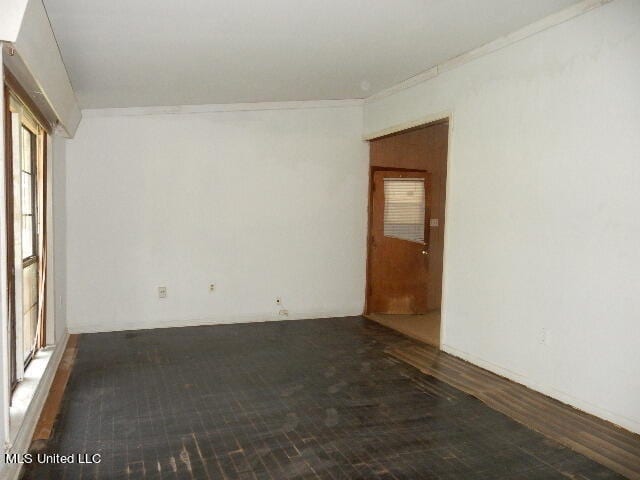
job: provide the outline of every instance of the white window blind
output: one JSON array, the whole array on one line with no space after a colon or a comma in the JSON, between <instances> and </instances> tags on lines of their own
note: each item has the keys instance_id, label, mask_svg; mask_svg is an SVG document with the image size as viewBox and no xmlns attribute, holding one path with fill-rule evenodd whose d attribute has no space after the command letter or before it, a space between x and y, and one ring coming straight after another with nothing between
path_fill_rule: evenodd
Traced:
<instances>
[{"instance_id":1,"label":"white window blind","mask_svg":"<svg viewBox=\"0 0 640 480\"><path fill-rule=\"evenodd\" d=\"M424 243L426 198L424 179L394 178L384 178L384 236L391 237L420 243Z\"/></svg>"}]
</instances>

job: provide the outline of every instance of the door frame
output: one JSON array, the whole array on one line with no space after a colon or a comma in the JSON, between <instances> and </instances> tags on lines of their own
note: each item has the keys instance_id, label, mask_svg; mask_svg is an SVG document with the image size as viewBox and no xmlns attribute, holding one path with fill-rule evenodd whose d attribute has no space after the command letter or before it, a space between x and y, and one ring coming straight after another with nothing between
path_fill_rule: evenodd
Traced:
<instances>
[{"instance_id":1,"label":"door frame","mask_svg":"<svg viewBox=\"0 0 640 480\"><path fill-rule=\"evenodd\" d=\"M36 333L37 343L33 354L46 345L47 323L46 299L50 288L46 280L46 262L48 245L47 234L51 227L47 217L49 197L47 170L49 165L47 145L51 132L47 127L46 119L13 75L5 68L2 85L4 99L5 141L5 205L7 256L6 274L7 280L6 290L8 303L7 334L7 358L9 365L9 377L7 381L11 393L23 379L25 369L33 355L25 362L23 358L23 342L16 331L23 320L21 283L17 280L22 278L23 258L16 258L15 240L17 226L15 193L17 189L16 180L16 156L20 151L20 129L24 127L36 136L35 143L35 161L34 196L37 200L33 206L34 215L38 217L36 223L39 227L35 249L38 273L37 284L39 329ZM18 133L15 139L13 128L15 119L18 124Z\"/></svg>"},{"instance_id":2,"label":"door frame","mask_svg":"<svg viewBox=\"0 0 640 480\"><path fill-rule=\"evenodd\" d=\"M450 205L448 200L451 196L451 175L452 141L454 126L453 112L448 111L415 120L398 124L377 132L363 136L363 140L368 142L388 136L399 134L413 130L447 122L448 126L447 136L446 177L445 217L447 220L444 225L443 236L443 259L440 328L440 340L438 349L446 349L446 337L447 285L446 279L447 273L447 259L450 216ZM379 167L373 167L369 165L368 170L369 181L368 188L366 248L365 289L365 298L363 315L369 314L368 307L370 283L371 244L372 240L372 217L373 173L378 170L406 172L427 172L425 170Z\"/></svg>"}]
</instances>

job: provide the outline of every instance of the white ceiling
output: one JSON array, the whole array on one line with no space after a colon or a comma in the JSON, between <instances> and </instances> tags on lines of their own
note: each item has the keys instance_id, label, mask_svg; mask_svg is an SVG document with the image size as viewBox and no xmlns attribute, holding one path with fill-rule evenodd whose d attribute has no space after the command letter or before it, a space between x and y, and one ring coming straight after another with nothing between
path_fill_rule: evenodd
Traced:
<instances>
[{"instance_id":1,"label":"white ceiling","mask_svg":"<svg viewBox=\"0 0 640 480\"><path fill-rule=\"evenodd\" d=\"M80 104L84 108L177 105L246 102L363 98L404 80L448 59L522 27L576 2L571 0L177 0L43 0Z\"/></svg>"}]
</instances>

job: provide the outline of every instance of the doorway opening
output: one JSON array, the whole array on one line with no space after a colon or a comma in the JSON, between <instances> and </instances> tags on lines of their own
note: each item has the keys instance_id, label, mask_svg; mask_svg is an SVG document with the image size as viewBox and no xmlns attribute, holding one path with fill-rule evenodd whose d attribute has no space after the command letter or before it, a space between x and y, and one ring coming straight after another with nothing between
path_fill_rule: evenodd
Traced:
<instances>
[{"instance_id":1,"label":"doorway opening","mask_svg":"<svg viewBox=\"0 0 640 480\"><path fill-rule=\"evenodd\" d=\"M370 140L370 177L366 304L365 316L370 319L423 342L439 347L440 339L446 184L449 121L445 120Z\"/></svg>"}]
</instances>

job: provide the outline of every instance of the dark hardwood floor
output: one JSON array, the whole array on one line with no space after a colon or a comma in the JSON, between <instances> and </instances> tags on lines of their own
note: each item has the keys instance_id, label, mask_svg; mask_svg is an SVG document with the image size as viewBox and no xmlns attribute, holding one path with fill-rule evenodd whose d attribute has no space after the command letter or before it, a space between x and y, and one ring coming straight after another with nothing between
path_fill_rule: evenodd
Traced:
<instances>
[{"instance_id":1,"label":"dark hardwood floor","mask_svg":"<svg viewBox=\"0 0 640 480\"><path fill-rule=\"evenodd\" d=\"M605 479L624 478L616 472L527 427L489 406L464 390L431 375L427 375L398 359L404 349L420 345L376 323L358 317L90 334L80 336L77 354L47 452L61 454L98 453L103 456L100 464L35 464L26 469L23 478L44 479L294 479Z\"/></svg>"},{"instance_id":2,"label":"dark hardwood floor","mask_svg":"<svg viewBox=\"0 0 640 480\"><path fill-rule=\"evenodd\" d=\"M535 430L569 448L587 456L630 479L640 479L640 436L623 429L611 423L568 406L560 402L457 358L440 351L429 345L405 340L387 348L387 353L414 366L423 372L476 397L492 408L497 410L524 425Z\"/></svg>"}]
</instances>

